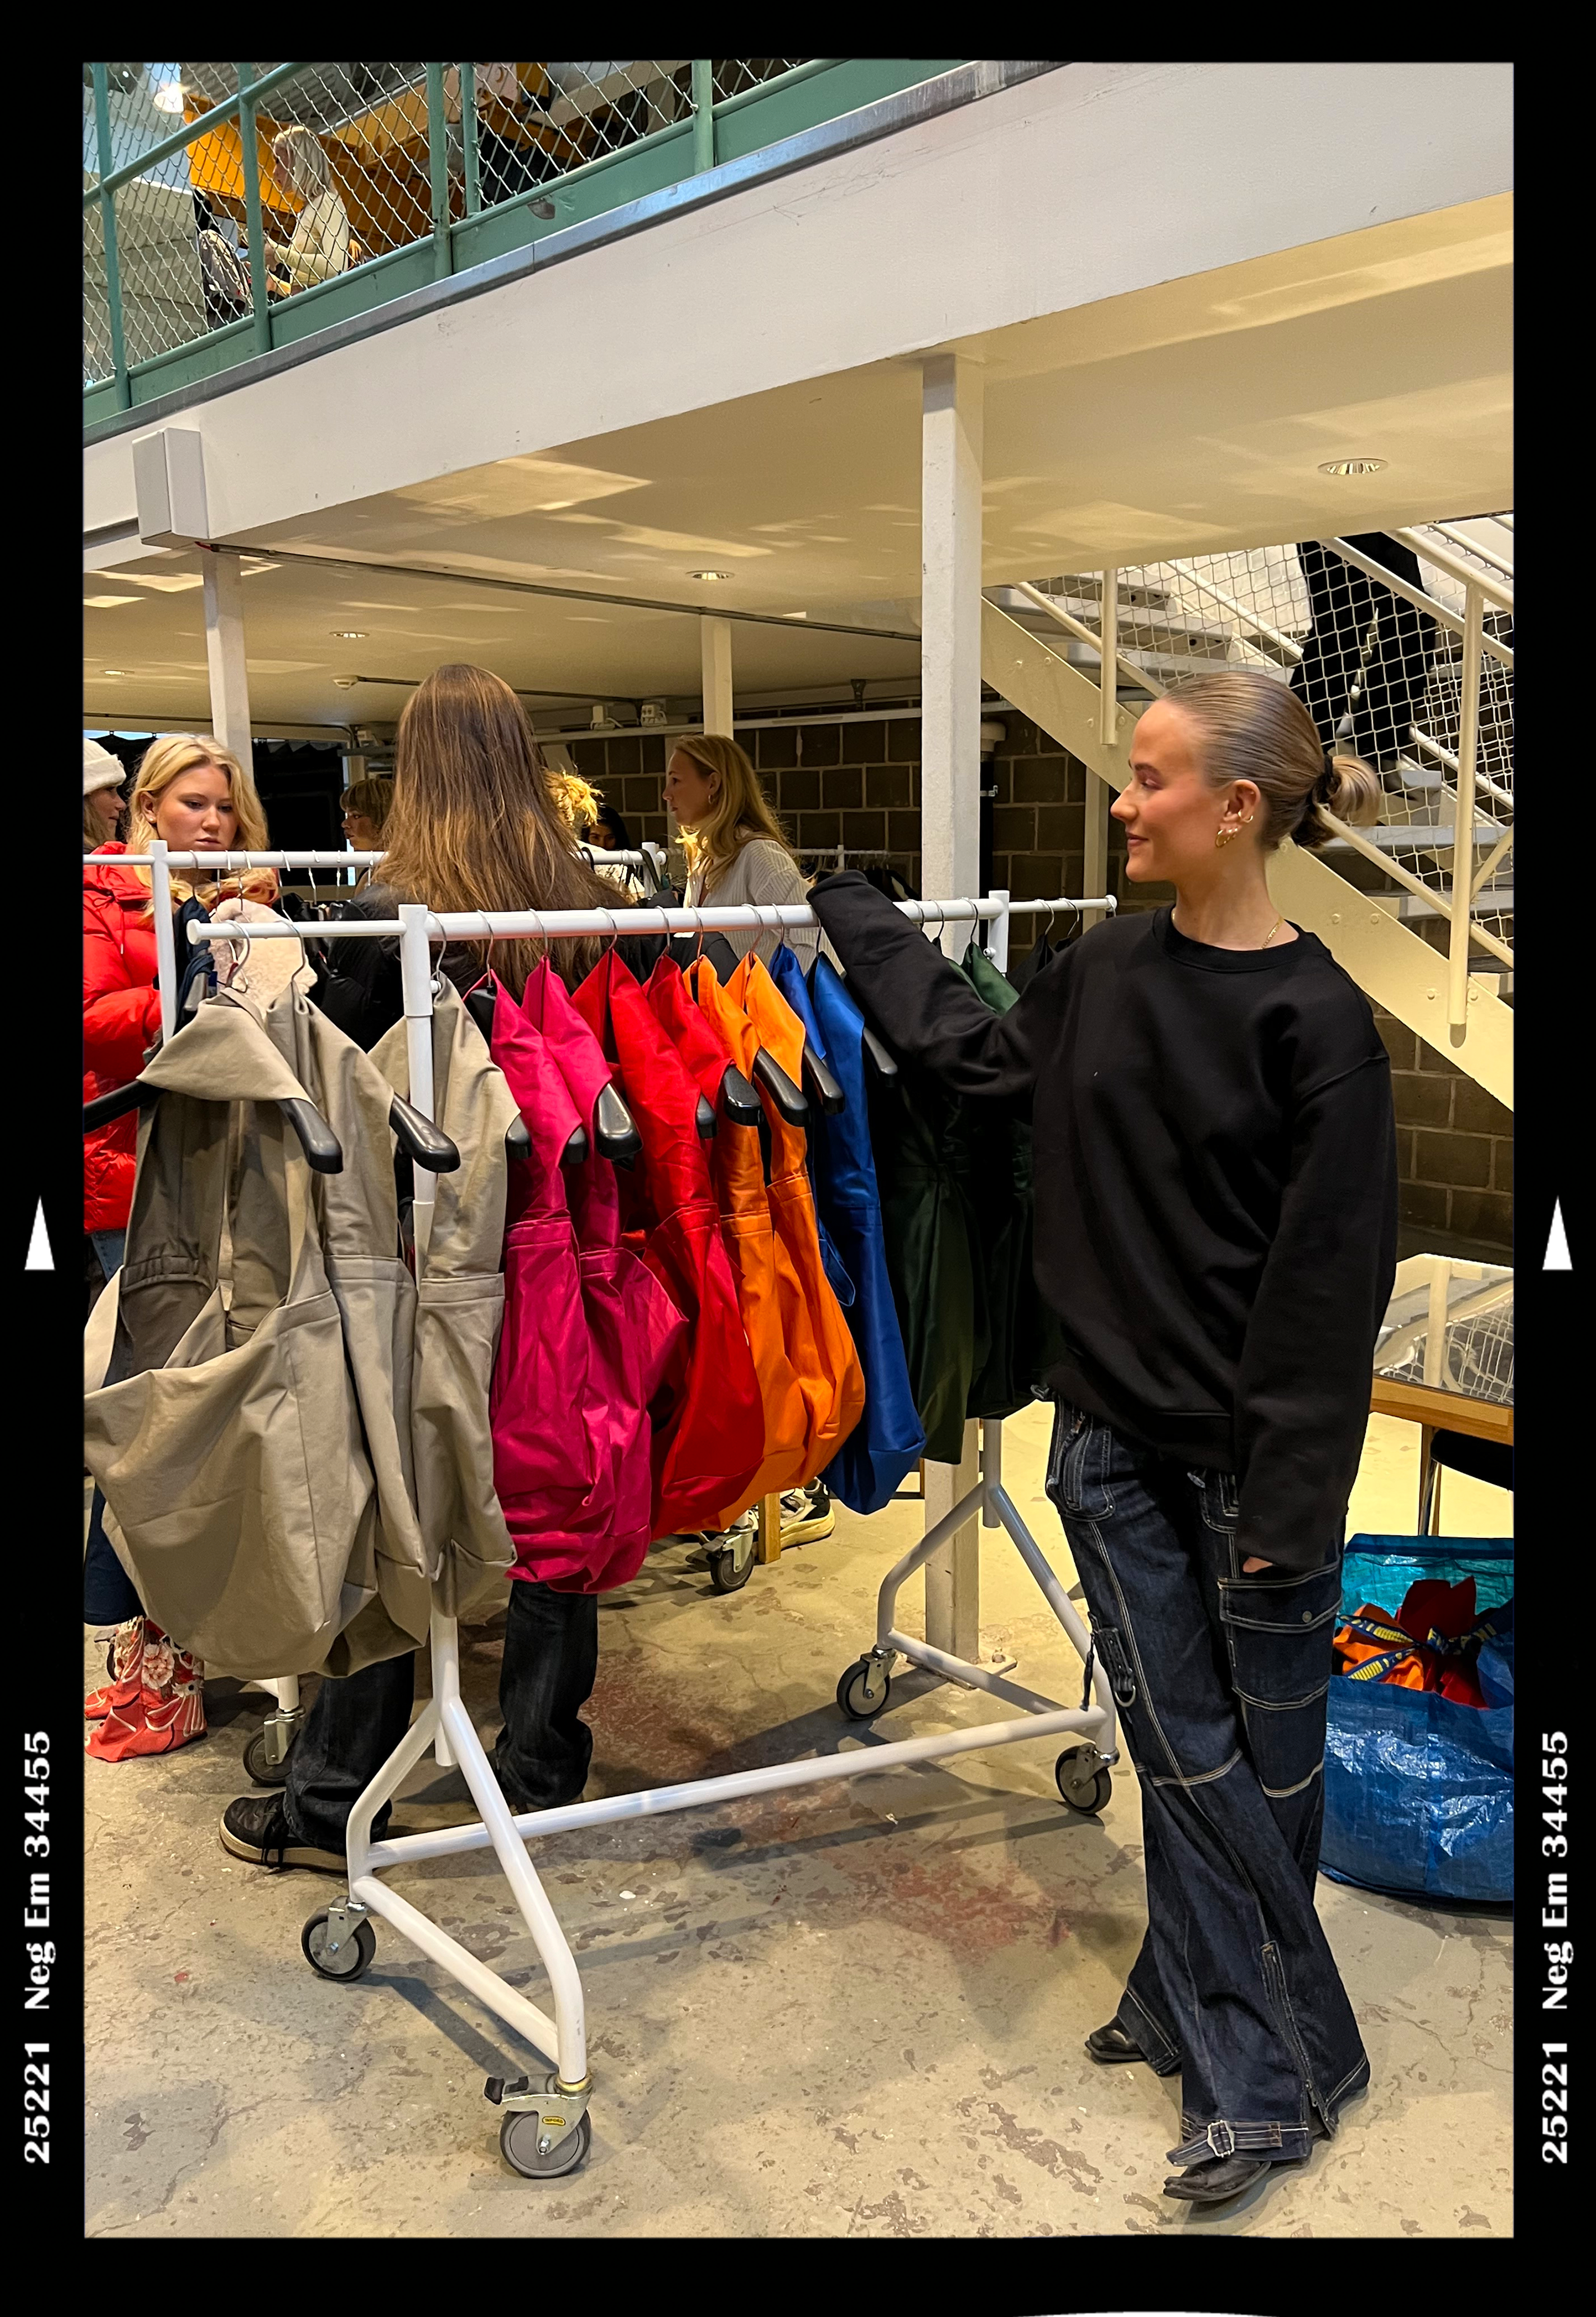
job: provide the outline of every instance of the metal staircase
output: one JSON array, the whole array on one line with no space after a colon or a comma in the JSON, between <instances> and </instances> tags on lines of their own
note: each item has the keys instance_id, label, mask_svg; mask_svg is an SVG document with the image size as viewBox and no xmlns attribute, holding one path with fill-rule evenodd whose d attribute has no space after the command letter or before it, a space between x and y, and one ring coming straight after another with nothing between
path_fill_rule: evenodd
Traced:
<instances>
[{"instance_id":1,"label":"metal staircase","mask_svg":"<svg viewBox=\"0 0 1596 2317\"><path fill-rule=\"evenodd\" d=\"M1511 976L1513 780L1511 515L1353 539L1276 546L988 589L983 607L983 678L1088 767L1085 890L1106 890L1109 795L1127 781L1129 737L1139 711L1181 675L1232 666L1253 668L1295 685L1327 733L1381 770L1386 793L1378 825L1357 830L1338 823L1336 839L1316 856L1288 845L1271 860L1270 885L1279 906L1320 937L1369 995L1506 1105L1512 1105Z\"/></svg>"}]
</instances>

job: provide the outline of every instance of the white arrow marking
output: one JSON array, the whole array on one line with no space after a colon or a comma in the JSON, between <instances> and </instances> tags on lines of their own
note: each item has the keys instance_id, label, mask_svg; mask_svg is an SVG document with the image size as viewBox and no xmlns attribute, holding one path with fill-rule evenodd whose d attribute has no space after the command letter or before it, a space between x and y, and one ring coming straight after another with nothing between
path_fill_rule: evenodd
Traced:
<instances>
[{"instance_id":1,"label":"white arrow marking","mask_svg":"<svg viewBox=\"0 0 1596 2317\"><path fill-rule=\"evenodd\" d=\"M1568 1271L1573 1269L1565 1227L1562 1217L1560 1200L1555 1205L1543 1269Z\"/></svg>"},{"instance_id":2,"label":"white arrow marking","mask_svg":"<svg viewBox=\"0 0 1596 2317\"><path fill-rule=\"evenodd\" d=\"M31 1271L55 1269L40 1200L37 1207L24 1268Z\"/></svg>"}]
</instances>

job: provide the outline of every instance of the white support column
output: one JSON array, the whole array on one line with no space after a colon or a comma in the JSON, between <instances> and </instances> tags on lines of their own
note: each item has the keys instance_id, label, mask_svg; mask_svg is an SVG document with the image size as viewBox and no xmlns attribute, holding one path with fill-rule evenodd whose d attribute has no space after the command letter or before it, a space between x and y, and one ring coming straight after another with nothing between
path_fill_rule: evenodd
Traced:
<instances>
[{"instance_id":1,"label":"white support column","mask_svg":"<svg viewBox=\"0 0 1596 2317\"><path fill-rule=\"evenodd\" d=\"M934 899L973 895L978 890L980 782L983 377L979 367L962 357L939 354L923 365L922 641L922 890ZM962 947L968 935L959 926L944 936L945 948Z\"/></svg>"},{"instance_id":2,"label":"white support column","mask_svg":"<svg viewBox=\"0 0 1596 2317\"><path fill-rule=\"evenodd\" d=\"M252 765L251 732L244 622L241 559L228 552L208 552L203 555L204 603L212 732L248 772Z\"/></svg>"},{"instance_id":3,"label":"white support column","mask_svg":"<svg viewBox=\"0 0 1596 2317\"><path fill-rule=\"evenodd\" d=\"M925 1635L932 1646L972 1662L979 1658L979 1524L974 1516L927 1561L925 1568ZM927 1461L924 1469L924 1527L931 1530L976 1483L979 1476L977 1426L970 1420L965 1426L961 1461L957 1466Z\"/></svg>"},{"instance_id":4,"label":"white support column","mask_svg":"<svg viewBox=\"0 0 1596 2317\"><path fill-rule=\"evenodd\" d=\"M732 738L734 714L730 621L705 614L700 617L703 722L705 732Z\"/></svg>"},{"instance_id":5,"label":"white support column","mask_svg":"<svg viewBox=\"0 0 1596 2317\"><path fill-rule=\"evenodd\" d=\"M1119 570L1110 569L1102 572L1100 632L1101 640L1100 733L1104 750L1111 749L1117 741L1119 713L1117 696L1119 677L1118 646ZM1107 894L1109 811L1113 794L1110 784L1088 766L1084 798L1083 894ZM1099 909L1082 913L1086 926L1098 922L1104 913Z\"/></svg>"}]
</instances>

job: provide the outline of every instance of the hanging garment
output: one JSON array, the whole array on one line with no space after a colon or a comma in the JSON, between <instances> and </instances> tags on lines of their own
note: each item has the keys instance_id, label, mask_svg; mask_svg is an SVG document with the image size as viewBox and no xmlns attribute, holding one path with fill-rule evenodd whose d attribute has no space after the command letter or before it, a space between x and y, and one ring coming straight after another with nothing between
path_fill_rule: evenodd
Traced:
<instances>
[{"instance_id":1,"label":"hanging garment","mask_svg":"<svg viewBox=\"0 0 1596 2317\"><path fill-rule=\"evenodd\" d=\"M828 1459L820 1444L820 1433L834 1395L803 1270L779 1221L777 1203L771 1197L770 1178L788 1159L780 1154L771 1127L772 1106L762 1096L764 1110L757 1130L762 1142L762 1189L770 1222L778 1311L785 1353L798 1385L803 1408L803 1435L793 1454L791 1476L785 1486L807 1486ZM706 960L698 960L689 976L691 994L718 1041L747 1078L753 1082L761 1039L750 1017L730 994L729 980L724 987Z\"/></svg>"},{"instance_id":2,"label":"hanging garment","mask_svg":"<svg viewBox=\"0 0 1596 2317\"><path fill-rule=\"evenodd\" d=\"M987 1282L989 1342L986 1359L973 1375L966 1410L970 1417L1003 1418L1041 1395L1041 1381L1065 1349L1060 1321L1040 1295L1035 1278L1033 1257L1033 1153L1030 1120L1006 1105L966 1098L974 1222L971 1259ZM1019 1002L1015 989L974 940L963 959L963 971L983 1002L1001 1015Z\"/></svg>"},{"instance_id":3,"label":"hanging garment","mask_svg":"<svg viewBox=\"0 0 1596 2317\"><path fill-rule=\"evenodd\" d=\"M668 959L661 959L645 987L646 997L705 1098L717 1112L717 1131L711 1148L712 1169L720 1211L722 1235L755 1371L763 1414L763 1460L749 1482L744 1502L727 1507L715 1526L724 1529L762 1496L788 1490L799 1479L809 1444L807 1404L784 1343L774 1233L757 1123L738 1124L727 1118L719 1106L720 1082L735 1057L715 1033L706 1015L693 1001L682 971Z\"/></svg>"},{"instance_id":4,"label":"hanging garment","mask_svg":"<svg viewBox=\"0 0 1596 2317\"><path fill-rule=\"evenodd\" d=\"M688 1321L687 1345L667 1380L668 1391L654 1430L654 1535L712 1527L727 1504L743 1500L763 1459L763 1416L759 1387L720 1231L718 1210L696 1124L697 1088L630 972L611 950L575 992L573 1001L611 1060L643 1143L642 1159L621 1185L624 1236L660 1280Z\"/></svg>"},{"instance_id":5,"label":"hanging garment","mask_svg":"<svg viewBox=\"0 0 1596 2317\"><path fill-rule=\"evenodd\" d=\"M512 1170L504 1249L505 1306L489 1402L495 1490L515 1551L515 1570L531 1579L570 1575L584 1562L579 1547L574 1563L568 1548L572 1523L593 1492L597 1472L588 1424L587 1332L576 1238L560 1174L560 1155L582 1121L547 1042L501 985L496 989L491 1051L514 1097L531 1140L530 1154Z\"/></svg>"},{"instance_id":6,"label":"hanging garment","mask_svg":"<svg viewBox=\"0 0 1596 2317\"><path fill-rule=\"evenodd\" d=\"M865 1386L859 1358L836 1290L826 1275L812 1187L807 1169L807 1138L803 1130L789 1125L762 1088L771 1140L769 1196L777 1238L786 1249L799 1282L809 1319L815 1365L798 1373L810 1404L811 1438L805 1482L816 1477L855 1428L863 1412ZM804 1029L756 955L749 954L728 983L727 995L747 1016L758 1042L796 1085L801 1084Z\"/></svg>"},{"instance_id":7,"label":"hanging garment","mask_svg":"<svg viewBox=\"0 0 1596 2317\"><path fill-rule=\"evenodd\" d=\"M345 1351L342 1318L322 1262L308 1166L275 1103L307 1094L251 1009L223 992L142 1073L164 1095L143 1117L125 1263L97 1304L85 1336L85 1458L106 1499L105 1531L153 1619L214 1669L253 1679L314 1669L376 1589L349 1572L371 1569L377 1499Z\"/></svg>"},{"instance_id":8,"label":"hanging garment","mask_svg":"<svg viewBox=\"0 0 1596 2317\"><path fill-rule=\"evenodd\" d=\"M958 1463L962 1456L967 1403L976 1355L976 1294L963 1195L944 1156L942 1130L953 1100L930 1075L900 1058L896 1079L867 1078L870 1141L879 1193L887 1262L914 1407L925 1435L924 1456L931 1461Z\"/></svg>"},{"instance_id":9,"label":"hanging garment","mask_svg":"<svg viewBox=\"0 0 1596 2317\"><path fill-rule=\"evenodd\" d=\"M579 1015L557 974L546 959L528 976L522 1012L546 1042L589 1138L589 1154L582 1167L564 1171L565 1192L575 1222L587 1338L586 1395L583 1418L595 1475L589 1497L570 1513L559 1538L544 1534L536 1570L557 1590L600 1591L628 1582L640 1568L652 1536L654 1410L670 1374L686 1363L688 1322L661 1281L640 1257L620 1244L620 1203L615 1167L596 1153L594 1113L598 1096L614 1076L597 1040ZM565 1554L566 1573L555 1564Z\"/></svg>"},{"instance_id":10,"label":"hanging garment","mask_svg":"<svg viewBox=\"0 0 1596 2317\"><path fill-rule=\"evenodd\" d=\"M832 1493L856 1513L868 1514L882 1508L925 1452L925 1434L916 1413L887 1260L880 1198L870 1143L861 1017L835 970L823 955L816 961L807 987L789 964L791 952L779 951L772 977L843 1090L844 1108L825 1119L811 1140L817 1208L856 1290L846 1313L865 1382L865 1414L822 1475Z\"/></svg>"},{"instance_id":11,"label":"hanging garment","mask_svg":"<svg viewBox=\"0 0 1596 2317\"><path fill-rule=\"evenodd\" d=\"M339 1174L314 1176L312 1194L327 1280L339 1307L348 1362L376 1489L378 1515L370 1534L371 1566L358 1572L361 1584L374 1586L376 1596L336 1637L322 1670L336 1677L415 1649L428 1637L432 1557L424 1541L415 1501L411 1409L416 1299L414 1279L401 1252L389 1115L393 1090L376 1065L290 983L265 1006L263 1026L340 1141L344 1161Z\"/></svg>"},{"instance_id":12,"label":"hanging garment","mask_svg":"<svg viewBox=\"0 0 1596 2317\"><path fill-rule=\"evenodd\" d=\"M517 1115L515 1101L452 986L445 982L435 999L432 1024L433 1118L460 1152L459 1168L434 1176L434 1202L415 1245L416 1315L411 1393L411 1439L419 1523L432 1564L438 1603L444 1614L463 1618L504 1602L504 1579L515 1556L494 1487L489 1392L504 1311L503 1250L507 1193L506 1133ZM371 1049L371 1058L390 1087L408 1098L410 1083L406 1024L400 1020Z\"/></svg>"}]
</instances>

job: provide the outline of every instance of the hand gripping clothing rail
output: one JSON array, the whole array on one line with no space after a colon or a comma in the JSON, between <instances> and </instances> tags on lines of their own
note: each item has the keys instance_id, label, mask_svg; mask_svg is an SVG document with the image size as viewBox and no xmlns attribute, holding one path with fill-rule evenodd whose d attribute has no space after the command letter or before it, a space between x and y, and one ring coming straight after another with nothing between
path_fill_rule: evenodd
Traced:
<instances>
[{"instance_id":1,"label":"hand gripping clothing rail","mask_svg":"<svg viewBox=\"0 0 1596 2317\"><path fill-rule=\"evenodd\" d=\"M376 1952L372 1919L384 1918L553 2063L552 2071L485 2088L504 2113L500 2144L511 2167L528 2178L562 2178L580 2165L590 2142L592 2094L582 1985L573 1955L528 1849L538 1838L927 1762L1030 1739L1070 1737L1055 1771L1063 1801L1089 1814L1103 1808L1117 1753L1114 1699L1086 1628L1002 1483L1002 1425L985 1422L978 1482L890 1569L880 1585L874 1644L843 1674L836 1695L845 1716L870 1720L887 1705L892 1670L899 1659L1018 1708L1011 1718L849 1753L827 1755L516 1815L504 1799L460 1693L458 1624L445 1593L434 1588L430 1620L432 1696L352 1811L347 1829L348 1894L312 1918L302 1938L307 1957L324 1976L354 1981L368 1970ZM1005 1533L1087 1669L1081 1705L1063 1706L992 1669L903 1633L895 1617L902 1586L977 1514L984 1528ZM574 938L620 930L609 911L440 913L405 904L394 919L320 925L317 938L399 938L410 1102L425 1115L434 1116L432 941ZM515 1897L549 1982L552 2016L509 1985L383 1878L395 1869L491 1847ZM427 1750L459 1764L480 1818L451 1829L372 1841L371 1820ZM807 904L627 909L624 927L638 934L791 930L817 923ZM1023 902L999 891L984 899L896 904L921 925L988 924L993 963L1006 966L1009 919L1018 910L1114 908L1113 900ZM418 1168L415 1208L418 1263L423 1263L436 1185ZM239 938L236 927L192 925L190 942ZM296 927L251 925L248 939L292 937ZM211 865L219 856L172 856L167 865ZM294 856L254 856L260 865L293 865Z\"/></svg>"}]
</instances>

